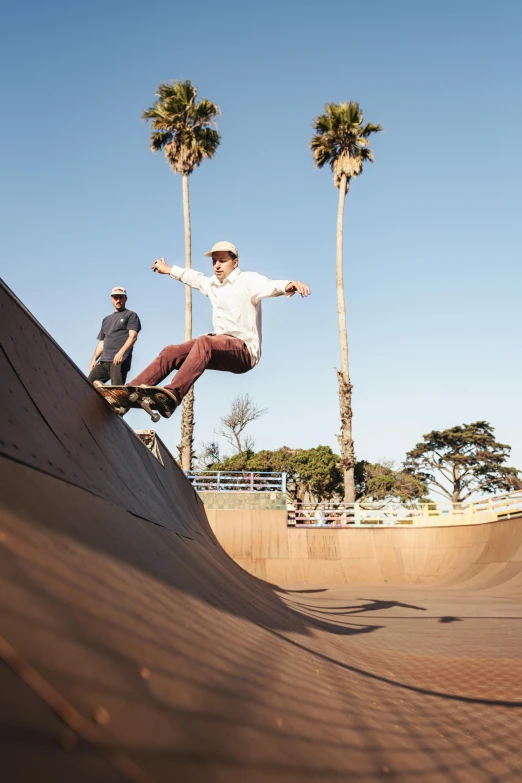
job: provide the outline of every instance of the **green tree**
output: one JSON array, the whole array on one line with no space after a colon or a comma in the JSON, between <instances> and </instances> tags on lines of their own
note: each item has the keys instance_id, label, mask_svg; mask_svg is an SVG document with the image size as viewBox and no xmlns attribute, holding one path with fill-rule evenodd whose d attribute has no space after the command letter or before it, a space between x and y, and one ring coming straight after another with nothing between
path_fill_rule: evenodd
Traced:
<instances>
[{"instance_id":1,"label":"green tree","mask_svg":"<svg viewBox=\"0 0 522 783\"><path fill-rule=\"evenodd\" d=\"M252 470L272 472L285 472L290 475L293 475L293 467L292 460L297 452L287 447L281 447L280 449L272 451L268 450L262 450L256 453L251 451L248 462Z\"/></svg>"},{"instance_id":2,"label":"green tree","mask_svg":"<svg viewBox=\"0 0 522 783\"><path fill-rule=\"evenodd\" d=\"M510 446L497 442L494 435L494 429L488 422L478 421L474 423L454 427L441 431L433 431L423 436L423 441L419 443L406 455L405 470L421 479L436 493L445 497L455 503L461 503L477 492L489 494L500 491L506 492L522 488L522 483L518 477L520 471L504 465L511 451Z\"/></svg>"},{"instance_id":3,"label":"green tree","mask_svg":"<svg viewBox=\"0 0 522 783\"><path fill-rule=\"evenodd\" d=\"M312 502L319 502L332 499L341 495L343 478L339 457L326 445L306 450L300 449L294 450L284 447L275 451L264 450L257 453L250 451L232 456L213 466L215 470L245 470L257 472L287 472L287 484L289 495L301 501L307 498Z\"/></svg>"},{"instance_id":4,"label":"green tree","mask_svg":"<svg viewBox=\"0 0 522 783\"><path fill-rule=\"evenodd\" d=\"M350 186L351 180L361 174L366 161L374 162L373 154L369 146L369 136L382 130L382 125L364 124L363 113L356 101L332 103L325 104L325 112L314 119L313 125L315 132L310 142L310 146L317 169L329 164L334 174L334 184L339 190L336 244L336 284L338 317L340 341L341 370L337 372L339 388L341 431L339 438L344 476L344 502L355 502L355 483L354 478L355 456L352 434L352 387L349 372L345 298L343 276L343 230L345 198Z\"/></svg>"},{"instance_id":5,"label":"green tree","mask_svg":"<svg viewBox=\"0 0 522 783\"><path fill-rule=\"evenodd\" d=\"M303 500L308 495L311 501L319 501L331 500L342 495L343 485L343 474L339 455L335 454L329 446L319 446L315 448L297 451L292 460L292 465L297 487L296 499Z\"/></svg>"},{"instance_id":6,"label":"green tree","mask_svg":"<svg viewBox=\"0 0 522 783\"><path fill-rule=\"evenodd\" d=\"M406 504L416 501L427 501L427 487L423 480L405 470L396 470L393 461L385 461L373 464L363 460L356 463L355 470L356 500L386 501L393 500Z\"/></svg>"},{"instance_id":7,"label":"green tree","mask_svg":"<svg viewBox=\"0 0 522 783\"><path fill-rule=\"evenodd\" d=\"M292 462L293 457L297 451L284 447L276 451L262 450L256 453L250 449L246 450L243 454L235 454L229 457L225 457L214 465L212 469L221 470L243 470L263 472L285 472L290 475L293 471Z\"/></svg>"},{"instance_id":8,"label":"green tree","mask_svg":"<svg viewBox=\"0 0 522 783\"><path fill-rule=\"evenodd\" d=\"M164 151L165 157L173 171L182 176L182 185L185 241L185 267L191 268L191 234L189 188L189 177L204 159L213 157L220 144L220 136L216 128L216 118L219 113L219 106L204 98L197 102L197 88L188 80L169 83L162 82L158 87L156 94L157 98L152 106L142 113L142 119L151 122L150 148L153 152ZM194 410L194 390L193 387L183 400L182 409L181 436L180 452L182 468L187 471L191 468L193 452ZM185 340L192 340L192 288L185 286Z\"/></svg>"}]
</instances>

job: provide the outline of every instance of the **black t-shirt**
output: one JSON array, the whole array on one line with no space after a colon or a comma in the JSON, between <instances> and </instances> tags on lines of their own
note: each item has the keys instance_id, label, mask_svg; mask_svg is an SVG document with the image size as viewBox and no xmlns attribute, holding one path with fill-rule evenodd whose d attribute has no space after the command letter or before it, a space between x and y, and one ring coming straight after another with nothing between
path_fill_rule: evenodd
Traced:
<instances>
[{"instance_id":1,"label":"black t-shirt","mask_svg":"<svg viewBox=\"0 0 522 783\"><path fill-rule=\"evenodd\" d=\"M121 311L117 311L104 318L97 339L104 341L104 348L99 360L102 361L112 362L116 354L124 345L128 337L129 329L138 332L142 329L139 318L135 312L126 309ZM132 355L132 346L125 354L124 359L130 359Z\"/></svg>"}]
</instances>

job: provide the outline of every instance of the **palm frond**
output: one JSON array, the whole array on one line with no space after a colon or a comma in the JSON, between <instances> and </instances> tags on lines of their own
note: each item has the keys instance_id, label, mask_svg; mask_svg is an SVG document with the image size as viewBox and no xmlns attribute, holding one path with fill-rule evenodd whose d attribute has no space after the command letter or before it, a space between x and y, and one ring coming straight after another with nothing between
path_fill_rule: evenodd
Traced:
<instances>
[{"instance_id":1,"label":"palm frond","mask_svg":"<svg viewBox=\"0 0 522 783\"><path fill-rule=\"evenodd\" d=\"M221 139L221 135L215 130L209 127L198 129L196 135L197 145L201 152L202 158L211 158L219 146Z\"/></svg>"},{"instance_id":2,"label":"palm frond","mask_svg":"<svg viewBox=\"0 0 522 783\"><path fill-rule=\"evenodd\" d=\"M219 106L206 99L201 99L199 103L194 108L194 118L198 120L202 124L216 124L215 117L221 114Z\"/></svg>"},{"instance_id":3,"label":"palm frond","mask_svg":"<svg viewBox=\"0 0 522 783\"><path fill-rule=\"evenodd\" d=\"M150 144L152 151L163 149L167 160L175 172L189 175L203 159L212 157L218 148L221 139L217 129L216 117L221 113L219 107L208 99L204 98L197 102L197 88L188 80L169 83L162 82L158 87L156 93L157 98L154 104L143 112L141 116L143 120L151 122L152 129Z\"/></svg>"},{"instance_id":4,"label":"palm frond","mask_svg":"<svg viewBox=\"0 0 522 783\"><path fill-rule=\"evenodd\" d=\"M197 88L188 80L169 83L162 82L158 87L156 91L158 102L171 104L173 108L179 106L181 111L184 106L195 103L197 95Z\"/></svg>"},{"instance_id":5,"label":"palm frond","mask_svg":"<svg viewBox=\"0 0 522 783\"><path fill-rule=\"evenodd\" d=\"M383 126L379 124L375 125L368 122L361 130L361 136L367 139L371 134L379 132L383 130Z\"/></svg>"},{"instance_id":6,"label":"palm frond","mask_svg":"<svg viewBox=\"0 0 522 783\"><path fill-rule=\"evenodd\" d=\"M368 137L372 134L382 130L382 126L369 123L363 126L363 113L358 103L354 101L346 102L342 101L338 104L331 102L325 104L324 113L319 115L314 119L313 126L315 132L310 142L310 148L316 167L321 168L328 164L333 171L335 184L338 188L344 174L349 184L351 178L358 176L362 173L364 161L374 162L373 154L368 145Z\"/></svg>"},{"instance_id":7,"label":"palm frond","mask_svg":"<svg viewBox=\"0 0 522 783\"><path fill-rule=\"evenodd\" d=\"M168 132L152 132L150 139L150 147L153 152L157 152L163 148L172 141L172 134Z\"/></svg>"}]
</instances>

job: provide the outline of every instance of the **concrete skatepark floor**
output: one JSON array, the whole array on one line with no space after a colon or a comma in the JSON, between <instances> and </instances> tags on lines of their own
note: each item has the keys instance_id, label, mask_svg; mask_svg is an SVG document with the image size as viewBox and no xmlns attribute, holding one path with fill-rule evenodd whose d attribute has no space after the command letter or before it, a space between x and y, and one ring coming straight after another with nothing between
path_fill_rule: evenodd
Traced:
<instances>
[{"instance_id":1,"label":"concrete skatepark floor","mask_svg":"<svg viewBox=\"0 0 522 783\"><path fill-rule=\"evenodd\" d=\"M5 286L0 298L2 393L0 567L0 762L9 783L37 778L42 781L279 781L287 783L339 781L522 781L521 743L522 727L522 528L519 519L482 526L475 544L462 532L472 558L452 585L414 584L274 585L246 572L226 554L212 530L202 504L162 444L163 466L108 408L66 356ZM460 551L447 529L447 555L458 559Z\"/></svg>"}]
</instances>

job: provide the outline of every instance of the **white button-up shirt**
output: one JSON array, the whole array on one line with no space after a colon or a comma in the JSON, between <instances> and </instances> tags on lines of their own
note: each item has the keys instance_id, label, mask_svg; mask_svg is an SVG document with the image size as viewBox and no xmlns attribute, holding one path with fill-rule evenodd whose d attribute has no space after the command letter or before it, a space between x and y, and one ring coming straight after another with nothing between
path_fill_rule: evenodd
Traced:
<instances>
[{"instance_id":1,"label":"white button-up shirt","mask_svg":"<svg viewBox=\"0 0 522 783\"><path fill-rule=\"evenodd\" d=\"M271 280L256 272L241 271L237 266L221 283L215 275L209 277L192 269L172 266L170 274L173 278L199 290L211 300L213 311L213 328L215 334L227 334L243 340L249 349L255 367L261 357L262 325L261 300L265 298L282 296L290 280Z\"/></svg>"}]
</instances>

